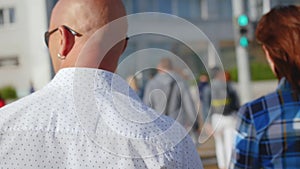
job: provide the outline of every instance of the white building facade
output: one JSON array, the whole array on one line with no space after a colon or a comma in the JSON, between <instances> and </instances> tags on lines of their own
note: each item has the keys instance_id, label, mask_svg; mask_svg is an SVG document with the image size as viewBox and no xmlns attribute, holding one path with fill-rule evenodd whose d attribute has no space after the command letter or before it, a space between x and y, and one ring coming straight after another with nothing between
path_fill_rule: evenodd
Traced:
<instances>
[{"instance_id":1,"label":"white building facade","mask_svg":"<svg viewBox=\"0 0 300 169\"><path fill-rule=\"evenodd\" d=\"M35 89L39 89L49 82L51 75L50 61L48 51L44 43L44 33L47 29L47 18L46 1L42 0L0 0L0 87L7 86L7 85L15 87L20 98L21 97L29 94L31 83Z\"/></svg>"}]
</instances>

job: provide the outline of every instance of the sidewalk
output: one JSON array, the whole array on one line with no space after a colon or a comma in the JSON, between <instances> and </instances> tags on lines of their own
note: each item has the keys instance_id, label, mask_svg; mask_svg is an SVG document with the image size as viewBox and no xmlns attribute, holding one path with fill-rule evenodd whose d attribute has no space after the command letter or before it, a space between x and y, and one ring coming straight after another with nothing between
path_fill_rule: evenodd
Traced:
<instances>
[{"instance_id":1,"label":"sidewalk","mask_svg":"<svg viewBox=\"0 0 300 169\"><path fill-rule=\"evenodd\" d=\"M218 169L217 165L217 161L215 151L215 145L213 137L211 137L208 141L203 144L201 144L198 148L198 152L200 155L203 165L205 169Z\"/></svg>"}]
</instances>

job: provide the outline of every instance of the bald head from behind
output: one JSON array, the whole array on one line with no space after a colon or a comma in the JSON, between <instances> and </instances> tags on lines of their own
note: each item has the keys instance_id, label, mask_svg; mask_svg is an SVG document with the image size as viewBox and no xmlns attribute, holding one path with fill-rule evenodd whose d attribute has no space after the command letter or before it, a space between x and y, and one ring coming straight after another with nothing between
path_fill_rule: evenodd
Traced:
<instances>
[{"instance_id":1,"label":"bald head from behind","mask_svg":"<svg viewBox=\"0 0 300 169\"><path fill-rule=\"evenodd\" d=\"M84 67L99 68L110 71L115 71L120 56L123 52L126 46L127 21L119 22L117 29L107 25L116 20L127 15L123 4L121 0L90 0L86 1L82 0L59 0L52 12L49 31L55 30L57 28L59 29L49 37L49 49L55 72L63 68L72 67L78 67L77 63L79 59L79 54L85 55L84 58L80 58L83 63L79 67ZM98 62L95 56L90 56L91 52L82 53L83 48L87 46L87 42L91 44L90 40L95 34L99 29L103 29L100 36L97 41L99 47L104 46L110 47L108 51L104 50L100 51L105 53L97 67L88 64ZM115 29L113 30L123 37L111 47L105 43L109 43L109 36L104 34L113 34L110 29ZM76 36L68 28L78 33Z\"/></svg>"}]
</instances>

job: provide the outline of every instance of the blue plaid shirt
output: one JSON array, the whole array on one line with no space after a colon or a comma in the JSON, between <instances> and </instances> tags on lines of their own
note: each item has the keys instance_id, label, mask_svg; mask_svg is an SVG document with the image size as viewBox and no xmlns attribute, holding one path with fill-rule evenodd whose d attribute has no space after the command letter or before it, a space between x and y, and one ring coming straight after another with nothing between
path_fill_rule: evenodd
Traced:
<instances>
[{"instance_id":1,"label":"blue plaid shirt","mask_svg":"<svg viewBox=\"0 0 300 169\"><path fill-rule=\"evenodd\" d=\"M300 95L297 95L291 88L288 82L283 78L280 82L278 89L274 92L245 105L239 110L239 121L237 131L236 141L232 159L231 168L253 169L266 168L270 169L279 168L283 169L287 168L292 169L300 167Z\"/></svg>"}]
</instances>

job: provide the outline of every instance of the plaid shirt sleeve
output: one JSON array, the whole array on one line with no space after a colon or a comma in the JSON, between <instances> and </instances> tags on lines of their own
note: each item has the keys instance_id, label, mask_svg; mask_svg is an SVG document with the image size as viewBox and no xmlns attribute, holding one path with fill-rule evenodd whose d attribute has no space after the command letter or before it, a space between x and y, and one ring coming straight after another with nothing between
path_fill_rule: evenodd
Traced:
<instances>
[{"instance_id":1,"label":"plaid shirt sleeve","mask_svg":"<svg viewBox=\"0 0 300 169\"><path fill-rule=\"evenodd\" d=\"M255 169L259 168L259 143L257 139L256 138L256 128L255 130L253 119L248 105L247 104L240 108L238 115L239 116L239 120L237 128L237 134L235 140L235 145L232 156L231 167L229 168L240 169Z\"/></svg>"}]
</instances>

